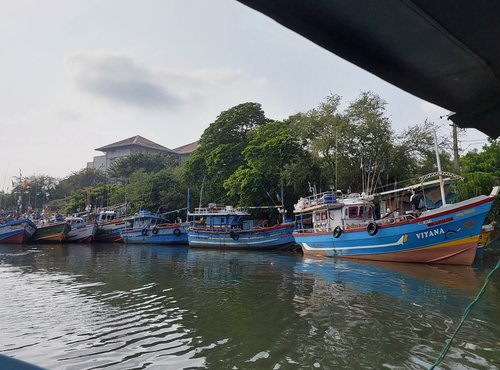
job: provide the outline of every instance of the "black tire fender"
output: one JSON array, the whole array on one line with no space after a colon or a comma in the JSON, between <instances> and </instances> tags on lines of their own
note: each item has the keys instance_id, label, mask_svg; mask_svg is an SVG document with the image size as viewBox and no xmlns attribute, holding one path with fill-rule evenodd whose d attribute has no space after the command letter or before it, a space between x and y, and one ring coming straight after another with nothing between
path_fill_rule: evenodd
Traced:
<instances>
[{"instance_id":1,"label":"black tire fender","mask_svg":"<svg viewBox=\"0 0 500 370\"><path fill-rule=\"evenodd\" d=\"M367 226L366 231L367 229L367 233L371 236L373 236L377 234L379 226L374 222L370 222Z\"/></svg>"},{"instance_id":2,"label":"black tire fender","mask_svg":"<svg viewBox=\"0 0 500 370\"><path fill-rule=\"evenodd\" d=\"M232 239L236 241L238 240L240 236L238 232L237 234L237 232L233 230L233 231L230 232L230 235Z\"/></svg>"}]
</instances>

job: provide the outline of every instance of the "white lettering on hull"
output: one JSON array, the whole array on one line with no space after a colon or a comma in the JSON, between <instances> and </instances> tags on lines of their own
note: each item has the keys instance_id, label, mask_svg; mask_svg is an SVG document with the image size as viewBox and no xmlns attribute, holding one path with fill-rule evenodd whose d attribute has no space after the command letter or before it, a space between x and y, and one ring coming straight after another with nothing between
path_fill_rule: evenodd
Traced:
<instances>
[{"instance_id":1,"label":"white lettering on hull","mask_svg":"<svg viewBox=\"0 0 500 370\"><path fill-rule=\"evenodd\" d=\"M416 234L417 239L422 239L436 236L437 235L445 234L444 230L441 228L436 229L422 232Z\"/></svg>"}]
</instances>

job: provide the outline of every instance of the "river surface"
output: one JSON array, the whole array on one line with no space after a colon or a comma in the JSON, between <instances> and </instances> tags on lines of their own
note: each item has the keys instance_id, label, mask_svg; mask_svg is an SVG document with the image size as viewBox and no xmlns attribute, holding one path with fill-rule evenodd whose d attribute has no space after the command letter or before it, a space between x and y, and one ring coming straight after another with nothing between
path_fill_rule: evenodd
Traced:
<instances>
[{"instance_id":1,"label":"river surface","mask_svg":"<svg viewBox=\"0 0 500 370\"><path fill-rule=\"evenodd\" d=\"M87 245L50 245L0 246L0 353L50 369L331 369L426 369L436 360L455 328L468 304L473 300L493 265L483 262L472 267L379 263L362 263L330 259L316 260L303 258L300 253L272 253L237 251L213 251L180 247L99 244ZM441 369L500 369L500 275L495 274L484 295L465 322L442 365Z\"/></svg>"}]
</instances>

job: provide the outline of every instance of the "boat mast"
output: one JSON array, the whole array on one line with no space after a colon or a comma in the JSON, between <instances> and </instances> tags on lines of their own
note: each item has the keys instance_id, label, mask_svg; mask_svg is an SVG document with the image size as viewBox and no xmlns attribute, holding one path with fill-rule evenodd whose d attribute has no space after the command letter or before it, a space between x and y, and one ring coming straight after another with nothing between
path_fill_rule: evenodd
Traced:
<instances>
[{"instance_id":1,"label":"boat mast","mask_svg":"<svg viewBox=\"0 0 500 370\"><path fill-rule=\"evenodd\" d=\"M444 180L443 173L442 173L440 160L438 147L436 131L434 129L434 134L435 148L437 164L440 188L442 201L442 206L446 205L445 191L444 188Z\"/></svg>"}]
</instances>

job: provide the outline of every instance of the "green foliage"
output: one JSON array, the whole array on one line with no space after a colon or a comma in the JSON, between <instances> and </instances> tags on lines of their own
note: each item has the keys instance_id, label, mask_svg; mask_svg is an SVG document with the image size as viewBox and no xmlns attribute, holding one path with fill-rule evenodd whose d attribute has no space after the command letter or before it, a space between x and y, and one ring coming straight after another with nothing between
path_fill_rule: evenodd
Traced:
<instances>
[{"instance_id":1,"label":"green foliage","mask_svg":"<svg viewBox=\"0 0 500 370\"><path fill-rule=\"evenodd\" d=\"M199 196L203 184L203 202L215 201L232 203L232 199L228 195L222 184L240 167L245 164L243 152L249 142L248 133L268 122L259 103L243 103L221 113L217 118L204 132L199 142L199 146L185 165L184 177L194 191Z\"/></svg>"},{"instance_id":2,"label":"green foliage","mask_svg":"<svg viewBox=\"0 0 500 370\"><path fill-rule=\"evenodd\" d=\"M74 172L70 175L58 183L54 190L53 198L58 199L64 198L70 195L73 191L90 187L94 187L108 183L108 178L105 172L101 170L92 168L84 168L84 169Z\"/></svg>"},{"instance_id":3,"label":"green foliage","mask_svg":"<svg viewBox=\"0 0 500 370\"><path fill-rule=\"evenodd\" d=\"M461 158L461 173L465 180L456 184L457 196L457 201L464 200L482 194L489 194L494 186L500 185L500 141L496 140L491 140L483 147L481 153L476 150L469 152ZM487 222L498 220L500 213L500 196L498 196L488 217Z\"/></svg>"},{"instance_id":4,"label":"green foliage","mask_svg":"<svg viewBox=\"0 0 500 370\"><path fill-rule=\"evenodd\" d=\"M125 202L125 198L124 187L116 184L105 184L97 186L74 190L69 197L64 200L65 205L64 209L68 214L72 213L83 212L88 205L90 205L94 208L100 208L123 203ZM57 208L62 209L59 202L51 204L53 209L58 204Z\"/></svg>"},{"instance_id":5,"label":"green foliage","mask_svg":"<svg viewBox=\"0 0 500 370\"><path fill-rule=\"evenodd\" d=\"M182 171L179 167L174 169L164 169L154 173L148 173L142 170L137 171L132 174L124 190L125 195L130 205L130 210L133 212L143 209L161 213L186 207L186 201L187 187L182 176Z\"/></svg>"},{"instance_id":6,"label":"green foliage","mask_svg":"<svg viewBox=\"0 0 500 370\"><path fill-rule=\"evenodd\" d=\"M276 194L280 194L281 185L294 188L301 188L297 183L297 176L288 176L287 168L299 162L306 164L302 161L306 158L310 159L310 154L306 151L301 142L293 135L293 129L290 124L276 121L261 126L249 135L250 140L243 153L245 164L241 166L224 182L224 186L232 198L236 199L240 205L260 205L276 203L281 204ZM296 200L293 193L293 200L287 196L292 195L291 189L286 189L285 199L290 203Z\"/></svg>"},{"instance_id":7,"label":"green foliage","mask_svg":"<svg viewBox=\"0 0 500 370\"><path fill-rule=\"evenodd\" d=\"M178 162L175 156L167 153L135 153L118 160L109 171L110 177L115 178L128 179L135 171L142 170L145 172L157 172L167 168L172 168L178 165Z\"/></svg>"}]
</instances>

